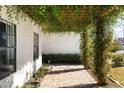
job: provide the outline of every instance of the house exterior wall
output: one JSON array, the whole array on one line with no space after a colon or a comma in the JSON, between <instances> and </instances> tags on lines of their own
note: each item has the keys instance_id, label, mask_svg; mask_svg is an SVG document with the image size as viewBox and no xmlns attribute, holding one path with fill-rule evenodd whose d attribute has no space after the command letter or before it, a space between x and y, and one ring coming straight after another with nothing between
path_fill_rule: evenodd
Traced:
<instances>
[{"instance_id":1,"label":"house exterior wall","mask_svg":"<svg viewBox=\"0 0 124 93\"><path fill-rule=\"evenodd\" d=\"M71 32L69 33L56 33L58 34L53 33L49 34L50 33L43 33L42 40L42 48L43 54L79 54L80 37L80 34L75 33Z\"/></svg>"},{"instance_id":2,"label":"house exterior wall","mask_svg":"<svg viewBox=\"0 0 124 93\"><path fill-rule=\"evenodd\" d=\"M25 22L23 19L22 19L18 21L14 19L13 18L13 23L16 24L16 37L17 35L16 42L16 72L12 74L1 80L0 81L0 87L19 87L23 86L24 83L31 77L33 73L37 71L38 69L42 64L42 46L41 48L42 44L41 42L42 36L41 30L36 24L35 27L33 23L31 23L31 22L27 17ZM33 39L34 41L33 36L34 32L38 33L39 35L39 59L36 60L36 62L33 62ZM1 12L1 18L5 20L9 21L9 20L6 13L6 9L3 5Z\"/></svg>"}]
</instances>

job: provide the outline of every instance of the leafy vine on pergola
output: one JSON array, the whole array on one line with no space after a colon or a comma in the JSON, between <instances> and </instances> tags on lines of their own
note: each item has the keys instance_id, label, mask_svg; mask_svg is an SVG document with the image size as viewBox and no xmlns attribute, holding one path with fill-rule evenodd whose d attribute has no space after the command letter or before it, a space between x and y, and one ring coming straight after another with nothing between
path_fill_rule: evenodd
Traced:
<instances>
[{"instance_id":1,"label":"leafy vine on pergola","mask_svg":"<svg viewBox=\"0 0 124 93\"><path fill-rule=\"evenodd\" d=\"M44 6L41 5L37 6L14 6L14 8L13 9L9 7L13 7L13 6L9 6L8 10L11 10L8 12L14 12L15 10L15 13L19 13L20 11L27 15L30 18L38 24L41 25L44 30L44 31L53 32L67 32L71 31L75 32L79 32L83 29L83 25L88 25L93 24L94 16L98 15L99 13L102 18L109 18L118 15L122 10L123 12L123 7L121 6L85 6L87 5L79 6L48 6ZM98 10L101 9L100 11Z\"/></svg>"},{"instance_id":2,"label":"leafy vine on pergola","mask_svg":"<svg viewBox=\"0 0 124 93\"><path fill-rule=\"evenodd\" d=\"M114 5L109 6L105 5L101 6L97 6L83 5L77 6L79 5L73 6L69 5L65 6L46 6L38 5L40 6L35 6L31 5L33 6L7 6L9 16L10 18L13 13L16 14L16 18L18 19L18 16L22 15L27 16L32 20L43 28L43 31L54 33L67 32L71 32L80 33L81 37L80 50L81 61L82 61L85 68L89 68L89 64L91 60L93 60L95 67L95 74L97 75L98 79L98 84L103 85L107 84L107 79L106 81L107 76L107 73L109 69L109 65L108 65L110 57L111 45L112 37L111 33L110 28L109 26L115 22L117 16L124 11L124 7L122 6L112 6ZM89 43L90 34L88 33L90 33L92 34L94 38L92 38L94 44L91 49L91 47ZM92 57L90 51L91 50L93 50L94 51ZM93 28L93 31L90 30Z\"/></svg>"}]
</instances>

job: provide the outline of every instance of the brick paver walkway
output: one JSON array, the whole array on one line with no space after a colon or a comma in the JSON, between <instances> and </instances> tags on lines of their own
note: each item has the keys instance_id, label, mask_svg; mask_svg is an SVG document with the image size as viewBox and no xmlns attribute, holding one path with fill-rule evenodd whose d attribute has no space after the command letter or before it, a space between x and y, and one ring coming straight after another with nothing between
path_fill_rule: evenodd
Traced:
<instances>
[{"instance_id":1,"label":"brick paver walkway","mask_svg":"<svg viewBox=\"0 0 124 93\"><path fill-rule=\"evenodd\" d=\"M77 87L75 88L82 87L91 87L96 85L96 82L92 76L84 69L82 65L57 65L59 66L54 66L53 69L53 71L48 72L43 79L40 86L42 88L66 88L66 87L68 88L72 88Z\"/></svg>"}]
</instances>

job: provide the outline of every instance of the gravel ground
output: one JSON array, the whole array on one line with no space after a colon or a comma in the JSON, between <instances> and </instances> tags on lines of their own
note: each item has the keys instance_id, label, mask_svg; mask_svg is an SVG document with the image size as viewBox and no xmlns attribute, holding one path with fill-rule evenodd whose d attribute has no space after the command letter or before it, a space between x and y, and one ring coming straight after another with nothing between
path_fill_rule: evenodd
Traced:
<instances>
[{"instance_id":1,"label":"gravel ground","mask_svg":"<svg viewBox=\"0 0 124 93\"><path fill-rule=\"evenodd\" d=\"M58 66L56 65L51 67L54 68L46 74L41 83L40 88L78 88L82 87L86 88L99 87L97 84L97 83L93 77L86 71L82 65L58 65Z\"/></svg>"}]
</instances>

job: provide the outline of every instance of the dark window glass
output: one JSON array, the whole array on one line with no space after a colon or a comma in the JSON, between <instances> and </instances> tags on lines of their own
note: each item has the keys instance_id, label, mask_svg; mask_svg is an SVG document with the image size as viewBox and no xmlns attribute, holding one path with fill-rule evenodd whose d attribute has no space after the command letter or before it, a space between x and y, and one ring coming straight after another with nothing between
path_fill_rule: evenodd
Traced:
<instances>
[{"instance_id":1,"label":"dark window glass","mask_svg":"<svg viewBox=\"0 0 124 93\"><path fill-rule=\"evenodd\" d=\"M9 75L9 69L7 69L8 64L7 57L7 52L6 48L0 48L0 79L5 77L5 76Z\"/></svg>"},{"instance_id":2,"label":"dark window glass","mask_svg":"<svg viewBox=\"0 0 124 93\"><path fill-rule=\"evenodd\" d=\"M38 60L39 54L39 35L36 33L34 33L34 50L33 48L34 54L33 53L34 57L33 55L34 62L37 58Z\"/></svg>"},{"instance_id":3,"label":"dark window glass","mask_svg":"<svg viewBox=\"0 0 124 93\"><path fill-rule=\"evenodd\" d=\"M0 33L6 33L6 24L2 22L0 22Z\"/></svg>"},{"instance_id":4,"label":"dark window glass","mask_svg":"<svg viewBox=\"0 0 124 93\"><path fill-rule=\"evenodd\" d=\"M16 31L15 27L16 28L14 24L11 24L0 22L0 79L1 79L16 71Z\"/></svg>"},{"instance_id":5,"label":"dark window glass","mask_svg":"<svg viewBox=\"0 0 124 93\"><path fill-rule=\"evenodd\" d=\"M6 65L7 64L6 60L7 58L7 52L6 48L0 48L0 65Z\"/></svg>"},{"instance_id":6,"label":"dark window glass","mask_svg":"<svg viewBox=\"0 0 124 93\"><path fill-rule=\"evenodd\" d=\"M0 32L0 47L6 47L7 40L6 37L7 37L5 33Z\"/></svg>"},{"instance_id":7,"label":"dark window glass","mask_svg":"<svg viewBox=\"0 0 124 93\"><path fill-rule=\"evenodd\" d=\"M6 24L2 22L0 22L0 47L6 47L6 41L7 43L6 36Z\"/></svg>"}]
</instances>

